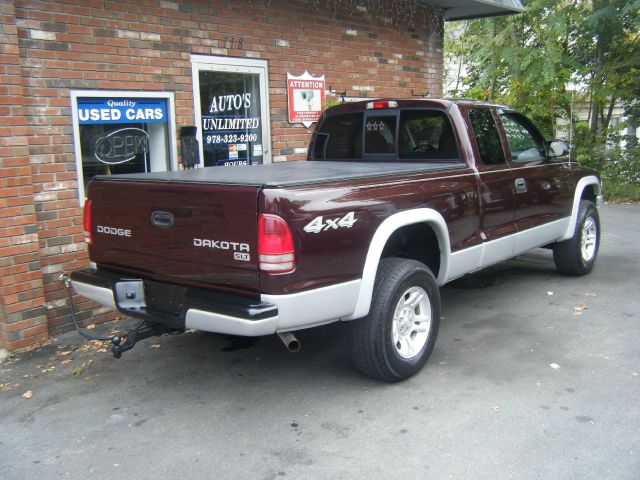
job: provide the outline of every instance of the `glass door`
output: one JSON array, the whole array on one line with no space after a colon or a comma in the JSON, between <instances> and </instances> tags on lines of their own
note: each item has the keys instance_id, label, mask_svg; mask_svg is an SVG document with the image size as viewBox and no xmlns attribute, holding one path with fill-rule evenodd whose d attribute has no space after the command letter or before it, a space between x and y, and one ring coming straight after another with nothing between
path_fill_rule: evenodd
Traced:
<instances>
[{"instance_id":1,"label":"glass door","mask_svg":"<svg viewBox=\"0 0 640 480\"><path fill-rule=\"evenodd\" d=\"M192 56L194 84L194 100L200 150L200 166L223 166L271 163L268 108L267 67L266 61L223 57Z\"/></svg>"}]
</instances>

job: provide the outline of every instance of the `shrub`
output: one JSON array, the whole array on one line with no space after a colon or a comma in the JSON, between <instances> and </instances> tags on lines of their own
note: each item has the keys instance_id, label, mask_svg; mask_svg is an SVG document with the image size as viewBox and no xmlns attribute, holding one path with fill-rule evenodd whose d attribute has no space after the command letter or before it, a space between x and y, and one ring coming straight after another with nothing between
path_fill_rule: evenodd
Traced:
<instances>
[{"instance_id":1,"label":"shrub","mask_svg":"<svg viewBox=\"0 0 640 480\"><path fill-rule=\"evenodd\" d=\"M581 163L599 171L603 179L605 196L609 198L635 200L640 199L640 146L636 146L627 148L598 146L590 149L583 149L578 153L577 160Z\"/></svg>"}]
</instances>

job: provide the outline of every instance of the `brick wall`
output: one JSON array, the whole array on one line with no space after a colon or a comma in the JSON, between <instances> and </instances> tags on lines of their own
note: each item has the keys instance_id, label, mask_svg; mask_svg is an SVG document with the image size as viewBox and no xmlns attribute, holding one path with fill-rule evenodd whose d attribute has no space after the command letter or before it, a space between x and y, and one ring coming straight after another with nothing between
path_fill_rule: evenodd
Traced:
<instances>
[{"instance_id":1,"label":"brick wall","mask_svg":"<svg viewBox=\"0 0 640 480\"><path fill-rule=\"evenodd\" d=\"M273 156L277 160L303 160L311 129L287 123L286 73L326 75L327 84L352 96L410 96L412 91L441 95L442 55L442 35L423 26L414 30L368 19L366 11L339 15L325 9L327 2L299 1L178 2L158 0L140 0L134 3L91 0L74 1L0 0L3 80L0 90L0 153L2 181L0 239L1 293L0 345L12 349L43 340L49 334L68 329L68 307L59 273L86 266L88 259L82 237L81 211L77 198L77 178L71 121L70 89L112 89L170 91L175 92L177 126L194 124L190 54L268 59ZM77 297L80 319L101 321L113 318L115 314Z\"/></svg>"},{"instance_id":2,"label":"brick wall","mask_svg":"<svg viewBox=\"0 0 640 480\"><path fill-rule=\"evenodd\" d=\"M39 256L38 228L33 198L34 190L29 155L29 139L33 136L34 130L29 121L21 72L17 30L13 2L0 1L0 33L2 40L0 47L0 71L2 75L0 86L0 252L0 346L13 349L39 342L47 338L47 321L44 308L44 293Z\"/></svg>"}]
</instances>

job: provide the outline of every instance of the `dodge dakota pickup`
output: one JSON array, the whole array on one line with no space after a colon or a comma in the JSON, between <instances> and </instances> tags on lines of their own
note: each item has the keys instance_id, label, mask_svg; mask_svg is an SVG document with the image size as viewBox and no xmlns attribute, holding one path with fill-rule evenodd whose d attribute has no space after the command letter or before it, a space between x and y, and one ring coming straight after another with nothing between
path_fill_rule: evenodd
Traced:
<instances>
[{"instance_id":1,"label":"dodge dakota pickup","mask_svg":"<svg viewBox=\"0 0 640 480\"><path fill-rule=\"evenodd\" d=\"M324 111L313 134L307 161L236 167L216 167L160 173L97 176L90 184L84 212L84 225L92 267L71 273L71 283L77 294L138 318L156 334L189 329L243 336L277 335L295 345L294 331L337 321L350 322L353 362L362 373L386 381L400 381L420 371L434 348L441 316L439 287L454 279L538 247L552 248L555 265L562 274L581 275L591 272L598 252L600 229L598 209L602 202L599 174L570 160L566 143L546 140L530 120L508 107L467 100L399 99L346 103ZM136 338L136 331L128 342L114 341L114 354L130 347Z\"/></svg>"}]
</instances>

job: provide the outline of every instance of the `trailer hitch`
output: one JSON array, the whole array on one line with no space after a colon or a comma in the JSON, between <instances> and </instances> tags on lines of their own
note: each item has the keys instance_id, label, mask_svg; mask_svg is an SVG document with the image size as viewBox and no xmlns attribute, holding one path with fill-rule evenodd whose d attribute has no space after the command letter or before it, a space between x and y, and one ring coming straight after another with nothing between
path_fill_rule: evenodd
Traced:
<instances>
[{"instance_id":1,"label":"trailer hitch","mask_svg":"<svg viewBox=\"0 0 640 480\"><path fill-rule=\"evenodd\" d=\"M167 332L167 328L162 325L158 325L142 322L135 328L131 329L123 336L116 335L111 338L112 346L111 350L114 358L119 359L125 351L132 349L138 341L155 336L159 336Z\"/></svg>"},{"instance_id":2,"label":"trailer hitch","mask_svg":"<svg viewBox=\"0 0 640 480\"><path fill-rule=\"evenodd\" d=\"M133 328L129 329L124 335L101 335L90 332L79 325L75 315L75 308L72 295L70 277L64 272L60 277L66 287L70 310L70 314L72 322L77 332L82 336L90 340L111 341L112 345L111 349L113 356L117 359L121 358L123 352L127 351L133 348L138 341L155 336L159 336L165 333L172 333L176 330L169 330L165 325L148 323L142 320Z\"/></svg>"}]
</instances>

